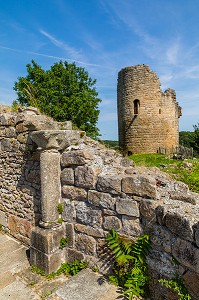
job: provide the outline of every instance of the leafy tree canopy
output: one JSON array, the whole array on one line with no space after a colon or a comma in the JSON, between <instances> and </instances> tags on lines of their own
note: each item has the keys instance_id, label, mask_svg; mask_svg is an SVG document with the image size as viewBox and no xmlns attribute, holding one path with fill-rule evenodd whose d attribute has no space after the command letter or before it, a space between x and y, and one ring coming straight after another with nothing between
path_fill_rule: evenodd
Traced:
<instances>
[{"instance_id":1,"label":"leafy tree canopy","mask_svg":"<svg viewBox=\"0 0 199 300\"><path fill-rule=\"evenodd\" d=\"M98 97L95 87L96 79L92 80L84 69L85 68L77 67L74 62L71 64L65 61L56 63L48 70L43 70L33 59L30 64L26 64L28 75L25 77L19 77L17 82L14 85L14 89L17 93L18 99L13 103L17 103L23 106L33 106L39 108L41 112L46 114L58 121L64 122L62 121L70 120L79 128L86 131L89 136L96 137L100 134L96 125L99 114L98 104L102 101Z\"/></svg>"},{"instance_id":2,"label":"leafy tree canopy","mask_svg":"<svg viewBox=\"0 0 199 300\"><path fill-rule=\"evenodd\" d=\"M186 147L192 147L194 151L194 155L198 156L199 154L199 123L195 124L197 125L193 125L194 131L192 132L187 131L183 131L179 133L180 144Z\"/></svg>"},{"instance_id":3,"label":"leafy tree canopy","mask_svg":"<svg viewBox=\"0 0 199 300\"><path fill-rule=\"evenodd\" d=\"M199 153L199 123L198 123L192 127L194 127L194 141L192 145L193 149L197 152L198 155Z\"/></svg>"},{"instance_id":4,"label":"leafy tree canopy","mask_svg":"<svg viewBox=\"0 0 199 300\"><path fill-rule=\"evenodd\" d=\"M192 147L194 140L194 132L186 131L183 131L179 132L179 139L180 145L182 145L186 147Z\"/></svg>"}]
</instances>

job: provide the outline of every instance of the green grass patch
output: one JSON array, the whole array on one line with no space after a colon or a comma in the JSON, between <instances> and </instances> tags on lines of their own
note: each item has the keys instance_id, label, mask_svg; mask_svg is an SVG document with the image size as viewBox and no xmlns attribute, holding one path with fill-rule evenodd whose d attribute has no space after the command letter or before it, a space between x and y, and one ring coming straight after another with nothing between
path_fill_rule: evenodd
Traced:
<instances>
[{"instance_id":1,"label":"green grass patch","mask_svg":"<svg viewBox=\"0 0 199 300\"><path fill-rule=\"evenodd\" d=\"M137 166L155 167L153 166L160 168L160 170L167 173L171 175L173 179L186 183L192 191L199 193L199 159L190 159L183 161L184 160L179 160L168 158L168 156L161 154L135 154L128 157L133 160ZM191 163L193 167L189 168L186 168L186 163Z\"/></svg>"}]
</instances>

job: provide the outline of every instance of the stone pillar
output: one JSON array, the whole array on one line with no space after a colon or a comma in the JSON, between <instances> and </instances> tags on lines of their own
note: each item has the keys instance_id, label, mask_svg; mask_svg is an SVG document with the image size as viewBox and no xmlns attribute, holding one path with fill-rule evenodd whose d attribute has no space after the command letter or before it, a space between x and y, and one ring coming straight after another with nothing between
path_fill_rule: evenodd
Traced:
<instances>
[{"instance_id":1,"label":"stone pillar","mask_svg":"<svg viewBox=\"0 0 199 300\"><path fill-rule=\"evenodd\" d=\"M40 222L40 226L46 228L50 228L56 225L59 217L57 209L58 203L60 202L61 196L60 172L60 154L57 150L54 149L50 150L46 150L41 153L40 160L41 182L41 195L42 193L41 203L42 219Z\"/></svg>"},{"instance_id":2,"label":"stone pillar","mask_svg":"<svg viewBox=\"0 0 199 300\"><path fill-rule=\"evenodd\" d=\"M60 247L60 240L67 234L64 225L57 224L59 216L57 208L61 198L61 190L60 175L61 171L60 160L60 151L72 145L78 145L84 137L85 132L70 130L42 130L40 131L31 132L31 138L37 145L41 152L40 159L41 181L41 208L42 217L39 226L32 230L30 252L30 261L31 265L35 265L46 273L48 274L57 270L65 259L66 253Z\"/></svg>"}]
</instances>

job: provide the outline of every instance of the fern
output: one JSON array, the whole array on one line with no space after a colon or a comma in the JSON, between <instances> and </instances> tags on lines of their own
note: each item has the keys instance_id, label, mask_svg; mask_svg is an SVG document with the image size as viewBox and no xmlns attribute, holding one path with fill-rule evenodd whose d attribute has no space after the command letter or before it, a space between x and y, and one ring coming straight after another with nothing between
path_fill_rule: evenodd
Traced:
<instances>
[{"instance_id":1,"label":"fern","mask_svg":"<svg viewBox=\"0 0 199 300\"><path fill-rule=\"evenodd\" d=\"M144 295L146 291L146 287L149 282L149 277L147 274L147 265L145 261L150 249L150 240L148 235L144 235L139 237L135 243L132 242L126 239L122 239L115 230L111 230L108 235L107 238L108 245L111 250L113 255L115 259L113 271L113 275L109 276L109 279L112 283L121 287L124 289L124 294L127 294L130 300L135 296L140 296Z\"/></svg>"},{"instance_id":2,"label":"fern","mask_svg":"<svg viewBox=\"0 0 199 300\"><path fill-rule=\"evenodd\" d=\"M175 291L176 291L179 297L179 300L190 300L192 299L190 295L189 295L187 290L181 278L177 277L173 278L175 279L168 280L164 279L160 279L159 281L162 285Z\"/></svg>"}]
</instances>

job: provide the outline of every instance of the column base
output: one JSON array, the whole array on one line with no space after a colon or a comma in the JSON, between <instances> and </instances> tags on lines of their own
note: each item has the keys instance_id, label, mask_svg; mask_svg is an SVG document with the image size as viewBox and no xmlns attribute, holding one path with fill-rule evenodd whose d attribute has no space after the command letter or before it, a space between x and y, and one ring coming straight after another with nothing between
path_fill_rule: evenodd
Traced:
<instances>
[{"instance_id":1,"label":"column base","mask_svg":"<svg viewBox=\"0 0 199 300\"><path fill-rule=\"evenodd\" d=\"M60 249L60 240L67 235L65 235L65 227L61 226L54 229L46 229L37 227L32 231L30 251L30 264L35 266L42 270L47 274L49 274L56 271L65 260L66 254L66 249Z\"/></svg>"}]
</instances>

